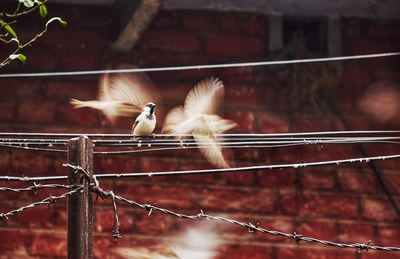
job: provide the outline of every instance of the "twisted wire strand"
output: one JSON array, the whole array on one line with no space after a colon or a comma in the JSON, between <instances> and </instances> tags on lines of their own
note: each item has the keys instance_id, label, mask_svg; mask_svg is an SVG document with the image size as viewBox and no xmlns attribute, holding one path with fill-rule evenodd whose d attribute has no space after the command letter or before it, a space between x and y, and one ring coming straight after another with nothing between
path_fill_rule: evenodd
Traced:
<instances>
[{"instance_id":1,"label":"twisted wire strand","mask_svg":"<svg viewBox=\"0 0 400 259\"><path fill-rule=\"evenodd\" d=\"M11 216L13 216L26 210L32 208L42 205L48 205L53 204L58 200L66 198L71 195L79 192L83 190L83 186L78 186L78 187L72 190L57 196L50 195L49 197L37 202L32 203L28 205L10 211L6 213L0 213L0 220L3 219L7 219L6 220Z\"/></svg>"}]
</instances>

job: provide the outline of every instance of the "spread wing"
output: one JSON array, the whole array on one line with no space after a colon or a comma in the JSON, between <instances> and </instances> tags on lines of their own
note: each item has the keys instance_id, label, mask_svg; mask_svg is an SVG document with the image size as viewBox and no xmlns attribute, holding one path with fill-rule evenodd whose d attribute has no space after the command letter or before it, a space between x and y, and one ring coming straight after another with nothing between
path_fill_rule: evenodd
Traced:
<instances>
[{"instance_id":1,"label":"spread wing","mask_svg":"<svg viewBox=\"0 0 400 259\"><path fill-rule=\"evenodd\" d=\"M190 115L201 114L212 114L216 113L216 108L219 101L223 95L224 91L224 87L222 82L218 79L214 78L208 78L199 82L188 94L185 101L184 108L185 112Z\"/></svg>"},{"instance_id":2,"label":"spread wing","mask_svg":"<svg viewBox=\"0 0 400 259\"><path fill-rule=\"evenodd\" d=\"M135 114L141 112L143 106L148 102L158 103L159 99L158 93L149 78L144 74L134 74L130 75L126 74L114 74L116 75L105 74L100 80L99 100L87 101L82 101L74 99L71 99L71 103L74 108L88 107L101 110L105 114L107 118L112 119L116 116L122 116L131 117Z\"/></svg>"},{"instance_id":3,"label":"spread wing","mask_svg":"<svg viewBox=\"0 0 400 259\"><path fill-rule=\"evenodd\" d=\"M208 161L213 165L219 168L227 168L229 167L225 161L222 153L220 145L217 143L213 137L209 135L193 134L193 136L198 146L199 150Z\"/></svg>"}]
</instances>

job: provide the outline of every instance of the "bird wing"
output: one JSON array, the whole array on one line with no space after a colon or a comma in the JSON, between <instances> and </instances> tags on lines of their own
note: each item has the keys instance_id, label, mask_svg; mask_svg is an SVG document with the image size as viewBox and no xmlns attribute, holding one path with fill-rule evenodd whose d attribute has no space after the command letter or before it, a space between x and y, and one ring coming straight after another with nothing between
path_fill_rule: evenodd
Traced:
<instances>
[{"instance_id":1,"label":"bird wing","mask_svg":"<svg viewBox=\"0 0 400 259\"><path fill-rule=\"evenodd\" d=\"M229 167L226 162L223 156L220 145L216 141L212 136L208 135L198 134L194 133L193 136L198 146L199 150L208 161L213 165L219 168L227 168Z\"/></svg>"},{"instance_id":2,"label":"bird wing","mask_svg":"<svg viewBox=\"0 0 400 259\"><path fill-rule=\"evenodd\" d=\"M76 108L88 107L100 110L104 113L107 118L112 120L116 116L120 116L131 117L135 114L141 112L144 105L149 102L159 103L159 95L150 79L143 73L136 73L132 75L124 74L106 74L100 79L99 96L98 100L84 101L73 99L71 99L71 103L75 109Z\"/></svg>"},{"instance_id":3,"label":"bird wing","mask_svg":"<svg viewBox=\"0 0 400 259\"><path fill-rule=\"evenodd\" d=\"M212 114L216 112L217 103L221 98L224 92L224 88L223 83L219 79L213 78L208 78L199 82L188 94L185 101L184 107L185 111L188 115L201 114Z\"/></svg>"},{"instance_id":4,"label":"bird wing","mask_svg":"<svg viewBox=\"0 0 400 259\"><path fill-rule=\"evenodd\" d=\"M186 130L187 131L183 125L187 119L182 106L178 106L169 111L164 121L164 125L162 131L162 132L176 134L176 133L181 134L186 133Z\"/></svg>"}]
</instances>

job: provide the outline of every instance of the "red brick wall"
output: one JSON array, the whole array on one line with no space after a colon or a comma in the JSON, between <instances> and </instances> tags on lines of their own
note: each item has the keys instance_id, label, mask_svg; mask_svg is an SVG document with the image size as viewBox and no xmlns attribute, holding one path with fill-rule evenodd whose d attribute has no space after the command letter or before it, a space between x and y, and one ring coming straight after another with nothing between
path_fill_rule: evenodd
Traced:
<instances>
[{"instance_id":1,"label":"red brick wall","mask_svg":"<svg viewBox=\"0 0 400 259\"><path fill-rule=\"evenodd\" d=\"M399 218L385 196L374 173L366 163L338 166L266 171L217 175L156 177L121 181L117 180L101 181L103 188L112 188L116 193L138 201L189 213L198 213L201 208L207 213L222 215L247 222L258 223L264 228L305 235L337 242L366 242L371 239L375 245L400 246L400 229ZM173 11L162 11L131 53L122 55L112 54L109 47L116 34L114 17L111 10L103 8L92 9L67 7L50 10L54 15L61 14L69 23L69 27L64 29L53 26L47 35L27 52L28 64L23 67L13 65L9 67L12 72L95 69L104 68L110 61L135 63L142 67L184 65L242 61L266 60L268 53L268 22L265 16L246 13L233 13ZM288 112L288 101L275 89L279 88L273 69L246 67L242 68L149 73L161 91L163 103L158 110L160 129L163 116L168 109L182 103L186 92L199 80L207 76L217 76L225 82L226 94L222 114L240 124L236 131L261 133L302 131L343 130L343 125L337 115L328 109L322 117L306 111L294 113ZM0 131L129 133L131 119L121 119L114 125L105 122L102 114L88 109L72 110L68 103L69 98L90 99L96 97L98 76L0 79ZM28 257L66 257L66 229L67 217L65 200L48 207L44 206L29 210L0 223L0 252L5 258ZM194 223L158 213L148 216L146 212L123 205L119 206L122 240L115 244L112 238L112 213L110 204L96 202L94 253L97 258L103 258L119 247L138 247L158 244L164 236L174 236ZM318 245L297 244L293 241L268 235L250 233L241 228L220 223L214 227L225 243L218 250L218 258L375 258L379 257L395 258L397 254L368 252L359 254L355 251L332 248ZM335 100L353 129L393 129L398 125L391 123L380 124L364 115L357 106L357 101L371 84L389 82L399 88L398 58L386 58L343 62L343 72L338 89L334 93ZM128 172L210 168L195 149L179 151L117 156L95 156L95 172ZM226 151L233 165L315 161L356 157L362 156L354 145L325 145L272 149L238 149ZM365 54L400 50L399 22L342 19L343 54ZM65 175L67 170L60 165L67 159L64 155L1 148L0 153L0 175ZM51 190L22 194L0 192L0 213L59 192ZM392 186L390 190L400 206L399 188L400 184L399 159L377 163ZM395 154L400 149L395 145L367 145L370 155Z\"/></svg>"}]
</instances>

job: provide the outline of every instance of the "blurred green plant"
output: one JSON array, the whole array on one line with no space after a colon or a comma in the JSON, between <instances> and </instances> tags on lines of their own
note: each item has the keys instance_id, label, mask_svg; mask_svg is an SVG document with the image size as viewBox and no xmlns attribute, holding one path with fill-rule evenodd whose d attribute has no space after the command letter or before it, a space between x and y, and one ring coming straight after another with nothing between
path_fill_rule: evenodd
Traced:
<instances>
[{"instance_id":1,"label":"blurred green plant","mask_svg":"<svg viewBox=\"0 0 400 259\"><path fill-rule=\"evenodd\" d=\"M42 18L46 18L48 13L46 5L45 5L49 0L21 0L9 2L8 0L0 0L0 44L7 45L12 45L10 53L7 57L4 57L0 64L0 69L11 63L14 60L18 60L23 63L26 63L27 57L23 53L23 49L27 47L44 35L47 31L50 24L54 22L58 22L65 27L67 23L59 17L50 18L45 24L43 30L38 33L25 42L21 42L16 29L12 27L21 17L29 14L37 10L39 14Z\"/></svg>"}]
</instances>

